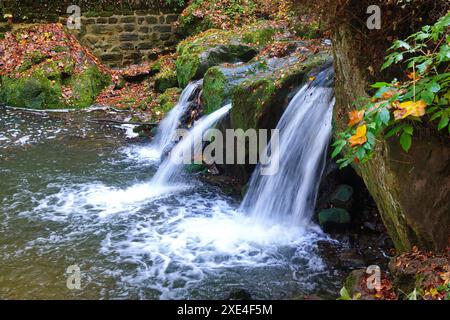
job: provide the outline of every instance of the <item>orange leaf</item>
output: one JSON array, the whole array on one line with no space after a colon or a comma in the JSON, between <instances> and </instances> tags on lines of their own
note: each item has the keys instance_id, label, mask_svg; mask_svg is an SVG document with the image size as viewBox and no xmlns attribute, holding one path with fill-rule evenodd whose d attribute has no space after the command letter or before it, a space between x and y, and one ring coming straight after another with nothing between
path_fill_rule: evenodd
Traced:
<instances>
[{"instance_id":1,"label":"orange leaf","mask_svg":"<svg viewBox=\"0 0 450 320\"><path fill-rule=\"evenodd\" d=\"M396 92L397 91L391 90L389 91L383 92L381 96L383 99L387 100L393 97Z\"/></svg>"},{"instance_id":2,"label":"orange leaf","mask_svg":"<svg viewBox=\"0 0 450 320\"><path fill-rule=\"evenodd\" d=\"M409 72L411 73L407 73L407 77L411 80L416 81L421 79L421 77L416 74L418 73L414 72Z\"/></svg>"},{"instance_id":3,"label":"orange leaf","mask_svg":"<svg viewBox=\"0 0 450 320\"><path fill-rule=\"evenodd\" d=\"M357 128L356 131L355 135L349 138L349 142L351 146L352 147L363 144L367 141L366 132L367 134L367 129L366 125L362 125Z\"/></svg>"},{"instance_id":4,"label":"orange leaf","mask_svg":"<svg viewBox=\"0 0 450 320\"><path fill-rule=\"evenodd\" d=\"M354 110L350 112L349 113L349 121L348 126L351 127L361 122L364 116L365 111L364 109L362 110Z\"/></svg>"}]
</instances>

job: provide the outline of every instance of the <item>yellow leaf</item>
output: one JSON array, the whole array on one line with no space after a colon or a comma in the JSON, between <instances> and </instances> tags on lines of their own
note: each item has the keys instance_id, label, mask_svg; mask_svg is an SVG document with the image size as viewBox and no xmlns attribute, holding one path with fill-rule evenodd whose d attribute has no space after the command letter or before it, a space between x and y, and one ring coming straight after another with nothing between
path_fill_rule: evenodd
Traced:
<instances>
[{"instance_id":1,"label":"yellow leaf","mask_svg":"<svg viewBox=\"0 0 450 320\"><path fill-rule=\"evenodd\" d=\"M352 147L363 144L367 141L366 132L367 134L367 129L366 125L362 125L357 128L356 131L355 135L349 138L349 142L351 146Z\"/></svg>"},{"instance_id":2,"label":"yellow leaf","mask_svg":"<svg viewBox=\"0 0 450 320\"><path fill-rule=\"evenodd\" d=\"M429 295L434 298L435 297L439 295L439 293L437 289L435 288L430 288L429 290L425 291L425 295Z\"/></svg>"},{"instance_id":3,"label":"yellow leaf","mask_svg":"<svg viewBox=\"0 0 450 320\"><path fill-rule=\"evenodd\" d=\"M420 117L424 115L425 115L425 109L427 106L426 102L422 100L416 101L418 102L410 101L404 102L397 105L396 106L397 110L394 111L394 116L396 120L404 119L405 118L409 116Z\"/></svg>"},{"instance_id":4,"label":"yellow leaf","mask_svg":"<svg viewBox=\"0 0 450 320\"><path fill-rule=\"evenodd\" d=\"M443 281L444 281L444 285L446 285L450 284L450 271L448 272L444 273L443 272L440 276Z\"/></svg>"},{"instance_id":5,"label":"yellow leaf","mask_svg":"<svg viewBox=\"0 0 450 320\"><path fill-rule=\"evenodd\" d=\"M364 109L362 110L354 110L348 113L349 117L349 121L348 126L351 127L360 122L361 122L364 116L365 111Z\"/></svg>"}]
</instances>

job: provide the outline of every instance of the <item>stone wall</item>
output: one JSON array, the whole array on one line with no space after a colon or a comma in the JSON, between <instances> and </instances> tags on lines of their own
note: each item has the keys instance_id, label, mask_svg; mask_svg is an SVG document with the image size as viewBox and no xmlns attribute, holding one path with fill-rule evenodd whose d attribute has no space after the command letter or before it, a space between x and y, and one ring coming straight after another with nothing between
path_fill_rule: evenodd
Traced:
<instances>
[{"instance_id":1,"label":"stone wall","mask_svg":"<svg viewBox=\"0 0 450 320\"><path fill-rule=\"evenodd\" d=\"M174 48L180 38L176 31L174 24L178 18L178 14L150 14L142 11L127 15L112 15L108 17L88 17L82 16L81 21L81 30L72 30L84 45L90 48L94 54L100 58L103 62L111 66L127 65L137 63L149 58L153 58L157 54ZM65 18L61 18L60 22L65 23Z\"/></svg>"},{"instance_id":2,"label":"stone wall","mask_svg":"<svg viewBox=\"0 0 450 320\"><path fill-rule=\"evenodd\" d=\"M37 23L59 22L65 25L69 15L66 11L68 6L73 4L81 6L81 30L71 30L79 39L87 47L106 64L114 67L138 63L149 58L154 58L159 53L168 51L174 48L180 38L174 25L182 8L175 6L163 5L162 1L116 1L58 0L51 4L47 1L37 0L5 0L0 2L1 15L0 20L0 33L26 25ZM12 14L14 19L12 25L2 20L5 14Z\"/></svg>"}]
</instances>

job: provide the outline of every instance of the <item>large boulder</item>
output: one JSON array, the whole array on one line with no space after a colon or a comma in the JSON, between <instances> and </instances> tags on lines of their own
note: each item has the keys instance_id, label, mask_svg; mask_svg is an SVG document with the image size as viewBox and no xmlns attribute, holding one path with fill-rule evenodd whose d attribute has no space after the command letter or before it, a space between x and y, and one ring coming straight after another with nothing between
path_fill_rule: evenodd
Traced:
<instances>
[{"instance_id":1,"label":"large boulder","mask_svg":"<svg viewBox=\"0 0 450 320\"><path fill-rule=\"evenodd\" d=\"M186 86L191 80L201 78L209 68L224 63L229 63L246 62L253 58L264 45L273 40L276 33L279 29L277 26L269 22L265 22L250 26L229 31L216 29L211 29L184 40L177 45L177 52L178 56L176 64L176 70L178 82L180 87Z\"/></svg>"},{"instance_id":2,"label":"large boulder","mask_svg":"<svg viewBox=\"0 0 450 320\"><path fill-rule=\"evenodd\" d=\"M418 124L411 148L407 154L402 150L396 137L379 141L373 157L367 164L354 165L357 171L362 177L369 191L376 202L388 232L394 242L396 249L403 251L409 250L415 245L421 248L432 249L442 249L449 245L450 235L450 168L448 159L450 159L450 137L433 129L422 127ZM336 80L335 88L336 100L334 115L335 128L341 130L347 126L347 113L352 109L351 105L361 97L367 97L369 84L384 78L375 71L380 69L384 53L389 45L385 38L386 32L362 30L360 35L355 33L352 16L335 25L333 37ZM404 31L410 26L399 25L393 32L410 34L411 30ZM368 38L374 39L370 44L366 43ZM403 16L408 13L400 12Z\"/></svg>"},{"instance_id":3,"label":"large boulder","mask_svg":"<svg viewBox=\"0 0 450 320\"><path fill-rule=\"evenodd\" d=\"M209 69L203 81L203 88L202 99L204 106L204 112L209 113L228 102L232 102L232 108L229 114L221 120L217 127L224 132L228 129L274 129L293 95L300 86L308 81L312 74L315 74L328 61L331 66L331 56L326 50L317 52L313 50L308 50L308 43L298 43L298 50L287 51L285 55L275 56L263 52L246 64L222 65ZM254 165L228 164L219 166L224 174L236 178L242 186L247 182L254 167ZM224 150L225 155L228 150Z\"/></svg>"},{"instance_id":4,"label":"large boulder","mask_svg":"<svg viewBox=\"0 0 450 320\"><path fill-rule=\"evenodd\" d=\"M308 55L301 59L294 56L290 56L285 59L272 58L266 62L267 72L248 78L237 86L233 91L232 96L231 123L233 128L246 130L250 128L257 129L271 129L275 128L295 88L308 80L308 74L314 69L324 64L330 58L329 54L325 52Z\"/></svg>"},{"instance_id":5,"label":"large boulder","mask_svg":"<svg viewBox=\"0 0 450 320\"><path fill-rule=\"evenodd\" d=\"M102 89L111 83L111 78L97 59L79 44L72 36L65 32L61 25L37 25L17 30L12 33L7 33L4 39L0 40L0 50L3 54L0 61L0 102L11 106L38 109L84 108L90 106Z\"/></svg>"}]
</instances>

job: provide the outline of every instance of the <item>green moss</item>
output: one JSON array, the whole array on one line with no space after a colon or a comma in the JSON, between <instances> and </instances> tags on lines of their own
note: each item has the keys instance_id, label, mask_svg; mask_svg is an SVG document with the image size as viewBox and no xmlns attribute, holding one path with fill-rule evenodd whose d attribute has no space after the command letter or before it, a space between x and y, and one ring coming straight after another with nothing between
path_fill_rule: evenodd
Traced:
<instances>
[{"instance_id":1,"label":"green moss","mask_svg":"<svg viewBox=\"0 0 450 320\"><path fill-rule=\"evenodd\" d=\"M277 31L276 29L272 28L262 28L264 29L259 29L252 31L248 31L243 34L243 41L247 43L255 44L263 46L272 41L274 35Z\"/></svg>"},{"instance_id":2,"label":"green moss","mask_svg":"<svg viewBox=\"0 0 450 320\"><path fill-rule=\"evenodd\" d=\"M48 79L52 80L56 80L60 81L61 79L61 74L58 67L58 62L52 60L46 62L39 66L38 66L40 71L41 69L43 73Z\"/></svg>"},{"instance_id":3,"label":"green moss","mask_svg":"<svg viewBox=\"0 0 450 320\"><path fill-rule=\"evenodd\" d=\"M97 67L93 66L89 66L85 71L70 78L69 82L72 87L74 100L74 106L81 108L87 107L91 105L94 101L96 97L100 92L104 88L111 83L111 78L107 75L100 72Z\"/></svg>"},{"instance_id":4,"label":"green moss","mask_svg":"<svg viewBox=\"0 0 450 320\"><path fill-rule=\"evenodd\" d=\"M18 69L18 72L23 72L29 69L33 66L33 64L30 59L24 59L24 60Z\"/></svg>"},{"instance_id":5,"label":"green moss","mask_svg":"<svg viewBox=\"0 0 450 320\"><path fill-rule=\"evenodd\" d=\"M236 129L240 128L244 130L252 128L259 128L258 123L264 111L264 107L267 106L271 96L275 93L276 89L274 82L270 79L262 79L252 83L244 82L235 89L233 94L231 115L233 126Z\"/></svg>"},{"instance_id":6,"label":"green moss","mask_svg":"<svg viewBox=\"0 0 450 320\"><path fill-rule=\"evenodd\" d=\"M158 106L158 111L160 111L164 113L164 114L170 111L176 104L178 100L181 93L181 89L177 88L169 88L162 94L157 98Z\"/></svg>"},{"instance_id":7,"label":"green moss","mask_svg":"<svg viewBox=\"0 0 450 320\"><path fill-rule=\"evenodd\" d=\"M184 54L177 59L176 64L176 70L177 80L180 87L185 87L196 75L200 66L200 60L197 54Z\"/></svg>"},{"instance_id":8,"label":"green moss","mask_svg":"<svg viewBox=\"0 0 450 320\"><path fill-rule=\"evenodd\" d=\"M31 62L34 64L38 64L40 63L49 57L48 55L38 51L34 51L31 56Z\"/></svg>"},{"instance_id":9,"label":"green moss","mask_svg":"<svg viewBox=\"0 0 450 320\"><path fill-rule=\"evenodd\" d=\"M54 109L63 108L64 105L60 98L61 96L61 86L59 81L52 81L47 78L42 70L38 70L29 77L17 78L11 78L3 76L1 79L2 85L0 88L0 98L4 104L16 107L22 107L34 109Z\"/></svg>"},{"instance_id":10,"label":"green moss","mask_svg":"<svg viewBox=\"0 0 450 320\"><path fill-rule=\"evenodd\" d=\"M162 70L154 77L155 81L155 87L157 91L161 93L165 91L169 88L175 87L178 83L176 70L172 68L169 68L165 70Z\"/></svg>"},{"instance_id":11,"label":"green moss","mask_svg":"<svg viewBox=\"0 0 450 320\"><path fill-rule=\"evenodd\" d=\"M322 32L318 23L309 23L307 24L301 24L300 26L296 27L294 31L297 35L302 37L306 39L313 39L318 38L321 36Z\"/></svg>"},{"instance_id":12,"label":"green moss","mask_svg":"<svg viewBox=\"0 0 450 320\"><path fill-rule=\"evenodd\" d=\"M64 46L63 46L58 45L54 47L53 50L53 51L58 52L64 52L69 51L69 48Z\"/></svg>"},{"instance_id":13,"label":"green moss","mask_svg":"<svg viewBox=\"0 0 450 320\"><path fill-rule=\"evenodd\" d=\"M205 75L204 79L203 88L203 92L202 96L205 108L205 113L209 114L215 111L223 105L225 99L226 83L227 79L220 70L219 68L214 67L209 69Z\"/></svg>"}]
</instances>

